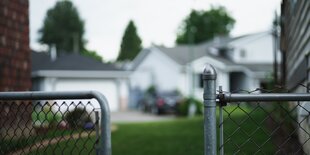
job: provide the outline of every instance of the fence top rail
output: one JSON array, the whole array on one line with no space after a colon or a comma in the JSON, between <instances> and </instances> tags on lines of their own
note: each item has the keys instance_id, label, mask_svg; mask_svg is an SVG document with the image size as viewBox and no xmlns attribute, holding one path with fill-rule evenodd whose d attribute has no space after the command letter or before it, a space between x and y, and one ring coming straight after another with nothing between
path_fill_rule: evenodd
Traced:
<instances>
[{"instance_id":1,"label":"fence top rail","mask_svg":"<svg viewBox=\"0 0 310 155\"><path fill-rule=\"evenodd\" d=\"M275 93L249 94L243 94L226 93L222 94L217 94L217 98L218 98L220 102L233 102L254 101L252 102L259 101L264 101L268 102L277 101L310 101L310 94L304 93Z\"/></svg>"},{"instance_id":2,"label":"fence top rail","mask_svg":"<svg viewBox=\"0 0 310 155\"><path fill-rule=\"evenodd\" d=\"M70 91L54 92L36 91L30 92L0 92L0 100L60 100L81 99L96 99L98 102L100 106L101 110L101 126L102 124L101 131L101 137L99 143L101 143L100 150L99 149L99 154L106 155L111 155L111 139L110 118L110 111L108 103L104 95L103 96L100 92L94 91Z\"/></svg>"},{"instance_id":3,"label":"fence top rail","mask_svg":"<svg viewBox=\"0 0 310 155\"><path fill-rule=\"evenodd\" d=\"M100 93L96 91L64 91L54 92L38 91L34 91L30 92L0 92L0 100L44 100L61 99L65 100L70 99L89 99L98 98L99 95L100 97Z\"/></svg>"}]
</instances>

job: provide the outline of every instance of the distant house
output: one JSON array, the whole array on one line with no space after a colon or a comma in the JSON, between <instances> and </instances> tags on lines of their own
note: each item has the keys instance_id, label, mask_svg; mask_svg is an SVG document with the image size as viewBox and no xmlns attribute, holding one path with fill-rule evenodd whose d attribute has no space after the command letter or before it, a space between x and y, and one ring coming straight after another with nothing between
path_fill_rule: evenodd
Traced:
<instances>
[{"instance_id":1,"label":"distant house","mask_svg":"<svg viewBox=\"0 0 310 155\"><path fill-rule=\"evenodd\" d=\"M139 89L143 91L149 87L154 86L160 91L168 91L177 90L186 96L193 95L197 98L201 98L202 94L202 86L201 75L205 64L209 63L213 65L217 71L218 75L218 85L220 85L227 91L243 89L248 90L254 90L264 84L268 75L272 73L273 55L273 47L272 36L270 32L262 32L264 33L259 33L242 36L234 38L224 37L219 37L205 43L197 45L181 45L169 48L161 46L155 46L142 50L133 62L131 68L133 72L130 78L130 82L131 88Z\"/></svg>"},{"instance_id":2,"label":"distant house","mask_svg":"<svg viewBox=\"0 0 310 155\"><path fill-rule=\"evenodd\" d=\"M36 52L32 51L32 81L33 85L32 89L36 91L80 91L95 90L100 92L105 95L109 103L110 109L112 111L116 111L123 110L127 108L128 89L128 72L117 68L112 64L103 63L88 57L77 54L63 54L58 56L54 61L47 52Z\"/></svg>"},{"instance_id":3,"label":"distant house","mask_svg":"<svg viewBox=\"0 0 310 155\"><path fill-rule=\"evenodd\" d=\"M282 76L285 82L286 87L292 92L301 93L305 93L310 92L303 86L307 86L309 89L310 83L310 29L310 0L303 0L299 1L295 0L283 0L281 7L281 48L283 60L282 67ZM299 129L298 133L301 144L303 144L304 150L306 154L310 154L310 144L309 140L310 126L309 116L310 106L309 102L303 102L296 106L298 117Z\"/></svg>"}]
</instances>

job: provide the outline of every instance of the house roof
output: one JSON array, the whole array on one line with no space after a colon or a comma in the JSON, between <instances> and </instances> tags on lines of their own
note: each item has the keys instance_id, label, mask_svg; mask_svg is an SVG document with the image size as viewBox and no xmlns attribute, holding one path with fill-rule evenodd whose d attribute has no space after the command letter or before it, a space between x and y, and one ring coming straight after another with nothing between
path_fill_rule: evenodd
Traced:
<instances>
[{"instance_id":1,"label":"house roof","mask_svg":"<svg viewBox=\"0 0 310 155\"><path fill-rule=\"evenodd\" d=\"M136 68L137 67L143 62L146 56L150 53L150 49L143 49L136 57L131 64L130 63L129 69L135 70Z\"/></svg>"},{"instance_id":2,"label":"house roof","mask_svg":"<svg viewBox=\"0 0 310 155\"><path fill-rule=\"evenodd\" d=\"M272 72L273 70L273 64L238 64L246 67L249 69L254 72Z\"/></svg>"},{"instance_id":3,"label":"house roof","mask_svg":"<svg viewBox=\"0 0 310 155\"><path fill-rule=\"evenodd\" d=\"M155 46L155 47L161 51L173 60L180 64L181 65L185 65L190 62L198 58L198 56L201 56L205 54L207 52L203 50L196 50L197 48L196 46L190 45L180 45L175 47L171 47Z\"/></svg>"},{"instance_id":4,"label":"house roof","mask_svg":"<svg viewBox=\"0 0 310 155\"><path fill-rule=\"evenodd\" d=\"M210 41L205 43L197 45L180 45L175 47L169 48L170 47L156 46L156 47L172 59L174 60L181 65L185 65L199 58L206 56L208 56L212 58L222 62L229 65L229 64L233 64L233 62L229 60L222 57L211 54L210 53L211 48L215 48L214 45L215 45L213 41Z\"/></svg>"},{"instance_id":5,"label":"house roof","mask_svg":"<svg viewBox=\"0 0 310 155\"><path fill-rule=\"evenodd\" d=\"M157 49L166 55L180 65L184 66L202 57L206 56L223 63L227 66L233 66L237 68L241 66L245 67L253 72L272 72L272 64L242 64L234 62L229 59L219 55L212 54L212 49L230 48L230 43L244 39L249 38L256 38L267 34L270 32L262 32L258 33L254 33L232 38L228 36L223 36L217 37L210 41L207 41L197 45L178 45L174 47L168 47L153 45L153 48ZM132 64L133 71L145 58L152 50L152 47L147 49L142 50L138 56L135 59Z\"/></svg>"},{"instance_id":6,"label":"house roof","mask_svg":"<svg viewBox=\"0 0 310 155\"><path fill-rule=\"evenodd\" d=\"M118 68L113 65L114 64L103 63L94 59L78 54L73 54L75 53L69 54L63 54L59 56L56 60L52 61L50 58L49 54L46 52L38 52L32 51L31 55L32 59L32 71L47 70L61 70L82 71L120 71L122 70Z\"/></svg>"}]
</instances>

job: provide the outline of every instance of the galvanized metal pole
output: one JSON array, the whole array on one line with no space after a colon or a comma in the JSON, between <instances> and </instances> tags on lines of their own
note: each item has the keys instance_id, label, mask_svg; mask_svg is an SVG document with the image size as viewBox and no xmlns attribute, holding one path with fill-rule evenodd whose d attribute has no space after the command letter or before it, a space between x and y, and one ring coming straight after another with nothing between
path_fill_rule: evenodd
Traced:
<instances>
[{"instance_id":1,"label":"galvanized metal pole","mask_svg":"<svg viewBox=\"0 0 310 155\"><path fill-rule=\"evenodd\" d=\"M220 104L219 109L219 129L220 127L219 136L220 139L218 140L220 141L219 146L220 144L219 148L219 151L220 155L224 155L224 127L223 112L223 105ZM222 86L219 86L219 93L220 93L224 92L222 90Z\"/></svg>"},{"instance_id":2,"label":"galvanized metal pole","mask_svg":"<svg viewBox=\"0 0 310 155\"><path fill-rule=\"evenodd\" d=\"M216 126L216 72L214 68L209 64L207 64L204 69L203 73L204 87L204 92L203 96L204 100L204 142L205 140L204 149L204 155L216 155L217 153Z\"/></svg>"},{"instance_id":3,"label":"galvanized metal pole","mask_svg":"<svg viewBox=\"0 0 310 155\"><path fill-rule=\"evenodd\" d=\"M221 99L224 102L258 102L262 101L266 102L277 101L310 101L310 94L308 93L276 93L250 94L238 94L224 93Z\"/></svg>"},{"instance_id":4,"label":"galvanized metal pole","mask_svg":"<svg viewBox=\"0 0 310 155\"><path fill-rule=\"evenodd\" d=\"M96 91L92 91L91 93L93 97L94 98L99 102L101 109L101 120L100 118L101 124L101 137L100 142L102 147L101 150L100 154L105 155L110 155L112 154L111 143L111 128L110 115L110 111L107 99L100 93Z\"/></svg>"},{"instance_id":5,"label":"galvanized metal pole","mask_svg":"<svg viewBox=\"0 0 310 155\"><path fill-rule=\"evenodd\" d=\"M219 109L219 120L220 118L219 122L220 120L219 125L220 129L219 134L220 134L219 138L220 136L220 141L219 145L220 145L219 147L220 155L224 155L224 127L223 112L223 106L220 106Z\"/></svg>"},{"instance_id":6,"label":"galvanized metal pole","mask_svg":"<svg viewBox=\"0 0 310 155\"><path fill-rule=\"evenodd\" d=\"M100 119L99 115L99 111L95 111L95 124L96 138L96 145L95 147L96 151L96 155L100 155L100 147L99 143L100 141L99 135L100 137L99 128L100 128L99 123L99 119Z\"/></svg>"}]
</instances>

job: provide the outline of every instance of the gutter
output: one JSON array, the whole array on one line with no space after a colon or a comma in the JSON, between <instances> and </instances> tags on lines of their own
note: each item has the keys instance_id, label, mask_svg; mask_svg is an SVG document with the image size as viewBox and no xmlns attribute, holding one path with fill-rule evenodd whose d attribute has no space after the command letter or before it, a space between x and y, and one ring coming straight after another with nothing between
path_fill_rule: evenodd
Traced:
<instances>
[{"instance_id":1,"label":"gutter","mask_svg":"<svg viewBox=\"0 0 310 155\"><path fill-rule=\"evenodd\" d=\"M65 70L39 70L37 71L33 71L31 74L32 78L37 77L54 77L69 78L73 78L71 77L78 78L128 78L131 73L130 71L83 71Z\"/></svg>"}]
</instances>

